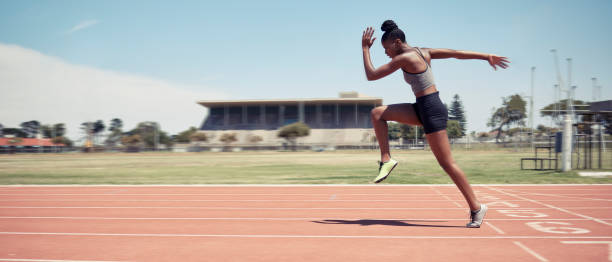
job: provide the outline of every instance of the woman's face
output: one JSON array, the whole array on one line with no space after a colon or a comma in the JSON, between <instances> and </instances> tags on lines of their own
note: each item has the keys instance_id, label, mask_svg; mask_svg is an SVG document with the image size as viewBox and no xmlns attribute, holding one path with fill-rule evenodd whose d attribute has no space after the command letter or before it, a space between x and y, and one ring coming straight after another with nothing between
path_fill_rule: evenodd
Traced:
<instances>
[{"instance_id":1,"label":"woman's face","mask_svg":"<svg viewBox=\"0 0 612 262\"><path fill-rule=\"evenodd\" d=\"M388 56L392 59L401 53L401 41L398 39L393 40L387 39L388 40L382 41L382 45L385 50L385 54Z\"/></svg>"}]
</instances>

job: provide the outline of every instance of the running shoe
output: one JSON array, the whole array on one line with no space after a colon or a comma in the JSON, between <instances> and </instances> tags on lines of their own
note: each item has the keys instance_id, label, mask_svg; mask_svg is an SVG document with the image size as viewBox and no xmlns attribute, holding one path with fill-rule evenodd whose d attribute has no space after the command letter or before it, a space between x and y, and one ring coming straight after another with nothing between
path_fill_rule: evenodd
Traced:
<instances>
[{"instance_id":1,"label":"running shoe","mask_svg":"<svg viewBox=\"0 0 612 262\"><path fill-rule=\"evenodd\" d=\"M471 222L466 225L466 227L471 228L480 228L480 227L483 222L483 220L488 209L486 205L485 204L481 204L481 209L475 212L470 211L470 216Z\"/></svg>"},{"instance_id":2,"label":"running shoe","mask_svg":"<svg viewBox=\"0 0 612 262\"><path fill-rule=\"evenodd\" d=\"M386 179L394 168L396 167L398 163L396 160L390 159L389 161L385 162L380 162L379 160L379 175L375 178L374 183L378 183Z\"/></svg>"}]
</instances>

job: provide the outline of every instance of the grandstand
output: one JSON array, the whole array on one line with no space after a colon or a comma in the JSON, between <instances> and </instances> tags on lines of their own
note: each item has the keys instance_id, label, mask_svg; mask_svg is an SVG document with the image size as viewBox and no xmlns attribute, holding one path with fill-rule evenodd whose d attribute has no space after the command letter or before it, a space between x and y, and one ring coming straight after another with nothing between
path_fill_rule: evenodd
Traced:
<instances>
[{"instance_id":1,"label":"grandstand","mask_svg":"<svg viewBox=\"0 0 612 262\"><path fill-rule=\"evenodd\" d=\"M305 122L311 129L310 136L299 139L300 144L313 146L317 145L326 146L350 146L366 144L371 144L373 132L370 116L370 112L374 107L382 105L382 98L364 96L356 92L341 92L338 98L252 100L197 101L199 104L207 108L209 113L199 129L213 138L207 144L215 146L222 143L216 139L225 133L235 133L238 139L233 145L240 146L254 146L249 137L256 136L262 137L262 141L255 143L261 146L279 146L284 140L276 136L277 130L285 125L297 122Z\"/></svg>"}]
</instances>

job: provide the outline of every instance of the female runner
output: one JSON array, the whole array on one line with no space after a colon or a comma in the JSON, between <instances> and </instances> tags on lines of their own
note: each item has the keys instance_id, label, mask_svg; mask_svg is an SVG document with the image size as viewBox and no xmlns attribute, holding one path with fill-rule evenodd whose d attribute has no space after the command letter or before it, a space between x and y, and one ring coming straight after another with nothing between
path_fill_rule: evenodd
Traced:
<instances>
[{"instance_id":1,"label":"female runner","mask_svg":"<svg viewBox=\"0 0 612 262\"><path fill-rule=\"evenodd\" d=\"M379 174L373 182L379 183L389 176L390 172L397 166L398 162L390 157L387 121L394 121L415 126L423 126L428 143L439 164L455 183L465 198L470 208L470 221L466 226L472 228L479 228L487 211L487 206L478 201L464 173L455 162L452 156L446 130L448 115L447 109L441 101L434 80L430 63L432 59L456 58L461 59L479 59L487 61L496 71L496 67L507 68L509 62L506 57L476 52L445 49L423 48L413 47L406 43L404 32L391 20L386 20L380 28L385 32L382 36L381 42L387 56L391 58L390 62L377 68L372 65L369 51L376 38L372 38L374 31L370 26L363 32L362 41L363 57L366 76L369 81L380 79L400 69L403 71L404 78L411 86L412 90L416 97L416 103L395 104L375 107L371 112L372 120L381 153L381 160L379 164Z\"/></svg>"}]
</instances>

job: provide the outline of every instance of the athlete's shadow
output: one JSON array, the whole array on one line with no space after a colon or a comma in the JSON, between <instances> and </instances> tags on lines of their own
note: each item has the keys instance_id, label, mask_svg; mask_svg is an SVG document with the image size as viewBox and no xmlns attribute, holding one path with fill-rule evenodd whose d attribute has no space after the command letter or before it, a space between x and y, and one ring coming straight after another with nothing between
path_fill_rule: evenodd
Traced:
<instances>
[{"instance_id":1,"label":"athlete's shadow","mask_svg":"<svg viewBox=\"0 0 612 262\"><path fill-rule=\"evenodd\" d=\"M448 221L416 220L387 220L365 219L361 219L359 220L332 220L310 221L312 222L322 224L354 224L364 226L378 225L395 226L423 227L435 227L458 228L463 228L466 226L435 225L429 224L425 224L413 223L416 222L424 222L428 223L439 222L446 222Z\"/></svg>"}]
</instances>

